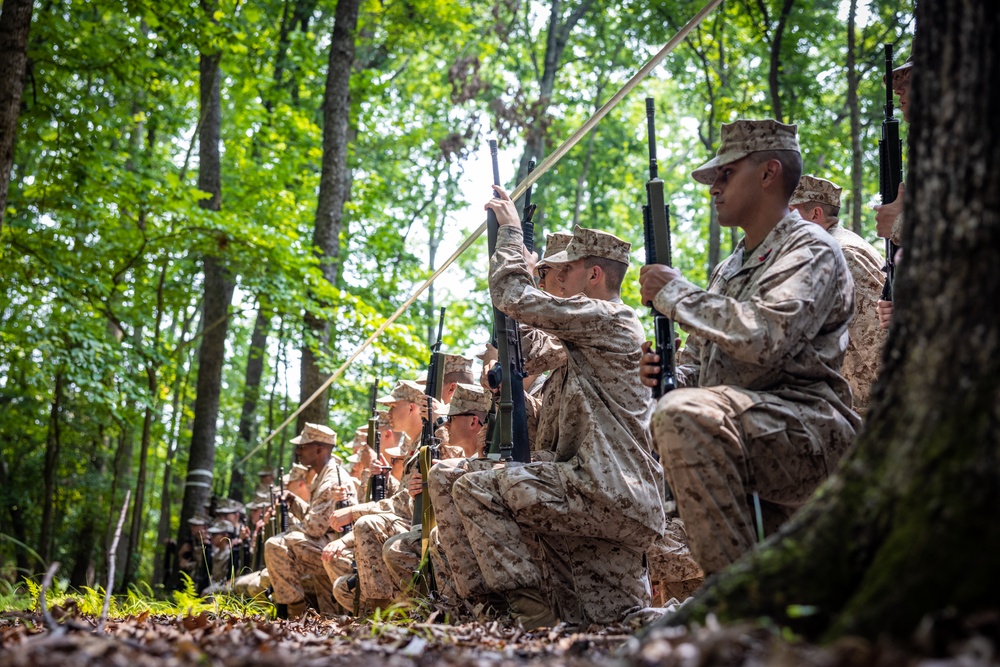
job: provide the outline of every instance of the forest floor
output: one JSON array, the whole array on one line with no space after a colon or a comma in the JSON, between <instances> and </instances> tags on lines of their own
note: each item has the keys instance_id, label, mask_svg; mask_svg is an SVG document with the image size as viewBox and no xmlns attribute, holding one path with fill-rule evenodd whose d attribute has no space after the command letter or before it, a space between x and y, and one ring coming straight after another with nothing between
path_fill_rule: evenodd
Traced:
<instances>
[{"instance_id":1,"label":"forest floor","mask_svg":"<svg viewBox=\"0 0 1000 667\"><path fill-rule=\"evenodd\" d=\"M960 631L953 622L943 636L940 628L924 629L926 636L907 648L848 637L826 648L805 643L768 624L725 626L710 621L704 627L657 629L638 640L635 626L608 626L583 629L561 627L529 634L497 623L442 624L433 617L421 622L397 618L360 622L312 617L297 622L277 621L262 617L221 617L206 613L183 617L146 614L110 620L100 629L95 618L73 613L47 622L40 613L0 612L0 667L157 667L202 666L323 667L387 665L394 667L464 666L485 667L557 666L574 667L728 666L741 667L813 665L825 667L969 667L1000 664L1000 617L992 616Z\"/></svg>"}]
</instances>

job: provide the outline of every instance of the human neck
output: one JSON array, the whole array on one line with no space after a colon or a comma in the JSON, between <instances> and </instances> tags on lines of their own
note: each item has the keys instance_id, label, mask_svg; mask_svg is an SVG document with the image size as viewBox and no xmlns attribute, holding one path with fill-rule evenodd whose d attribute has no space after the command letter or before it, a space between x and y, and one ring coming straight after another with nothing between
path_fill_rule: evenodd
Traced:
<instances>
[{"instance_id":1,"label":"human neck","mask_svg":"<svg viewBox=\"0 0 1000 667\"><path fill-rule=\"evenodd\" d=\"M744 245L747 251L752 251L758 247L784 217L788 215L789 211L786 205L782 211L775 211L769 214L762 216L751 222L741 226L745 234Z\"/></svg>"}]
</instances>

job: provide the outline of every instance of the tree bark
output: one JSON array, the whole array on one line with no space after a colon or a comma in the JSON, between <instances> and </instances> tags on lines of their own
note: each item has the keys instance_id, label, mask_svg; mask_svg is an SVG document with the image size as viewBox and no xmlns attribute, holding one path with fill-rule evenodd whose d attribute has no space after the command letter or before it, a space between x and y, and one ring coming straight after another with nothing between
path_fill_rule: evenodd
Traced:
<instances>
[{"instance_id":1,"label":"tree bark","mask_svg":"<svg viewBox=\"0 0 1000 667\"><path fill-rule=\"evenodd\" d=\"M851 187L852 195L850 199L852 204L851 208L850 227L856 233L862 236L862 204L865 200L863 193L863 152L860 139L861 133L860 104L858 94L858 86L856 28L857 0L851 0L849 10L847 32L848 39L847 50L847 103L850 115L851 139L851 168L852 178Z\"/></svg>"},{"instance_id":2,"label":"tree bark","mask_svg":"<svg viewBox=\"0 0 1000 667\"><path fill-rule=\"evenodd\" d=\"M905 196L904 260L897 266L894 317L873 399L855 447L809 504L764 545L712 579L691 606L667 622L677 623L712 611L725 620L771 616L778 624L811 637L830 639L849 633L875 638L883 633L906 640L926 615L946 608L963 616L996 607L1000 576L994 561L1000 547L1000 527L995 516L1000 503L1000 314L994 301L1000 292L1000 273L995 270L995 249L1000 246L1000 139L994 118L1000 95L994 83L1000 73L1000 19L992 3L981 0L927 0L915 6L918 27L914 44L908 186ZM807 615L790 613L790 605L809 611Z\"/></svg>"},{"instance_id":3,"label":"tree bark","mask_svg":"<svg viewBox=\"0 0 1000 667\"><path fill-rule=\"evenodd\" d=\"M340 236L342 225L343 208L350 193L352 174L347 160L350 120L350 76L355 56L355 34L358 20L359 0L339 0L337 5L329 55L328 69L323 104L324 129L322 167L313 239L314 250L317 254L324 277L332 285L336 285L339 270ZM319 364L319 354L329 347L330 329L328 320L307 310L304 319L306 334L302 351L300 393L300 401L305 401L320 387L325 379ZM298 415L297 427L300 431L306 422L326 423L328 415L328 390L324 392Z\"/></svg>"},{"instance_id":4,"label":"tree bark","mask_svg":"<svg viewBox=\"0 0 1000 667\"><path fill-rule=\"evenodd\" d=\"M0 229L2 229L7 200L9 184L13 163L15 138L27 61L27 47L34 0L4 0L0 14Z\"/></svg>"},{"instance_id":5,"label":"tree bark","mask_svg":"<svg viewBox=\"0 0 1000 667\"><path fill-rule=\"evenodd\" d=\"M43 468L43 485L42 518L40 532L38 553L47 564L52 558L53 531L52 527L54 511L56 482L56 469L61 448L60 421L61 400L63 391L63 375L61 371L57 371L55 376L48 431Z\"/></svg>"},{"instance_id":6,"label":"tree bark","mask_svg":"<svg viewBox=\"0 0 1000 667\"><path fill-rule=\"evenodd\" d=\"M211 496L215 453L215 442L229 314L235 284L221 257L215 252L204 257L204 273L203 332L199 348L193 425L178 540L182 544L190 534L188 520L203 509ZM200 93L202 122L199 134L199 167L198 188L212 196L199 202L203 209L221 211L221 154L220 53L202 53L200 57ZM227 240L221 233L218 240L219 252L224 249ZM205 3L206 15L211 16L214 8L213 3Z\"/></svg>"},{"instance_id":7,"label":"tree bark","mask_svg":"<svg viewBox=\"0 0 1000 667\"><path fill-rule=\"evenodd\" d=\"M243 502L245 480L245 470L240 461L251 446L256 434L256 416L260 393L260 385L266 358L267 339L274 309L261 297L250 344L245 374L244 393L239 429L238 442L235 453L229 488L229 497L238 501Z\"/></svg>"}]
</instances>

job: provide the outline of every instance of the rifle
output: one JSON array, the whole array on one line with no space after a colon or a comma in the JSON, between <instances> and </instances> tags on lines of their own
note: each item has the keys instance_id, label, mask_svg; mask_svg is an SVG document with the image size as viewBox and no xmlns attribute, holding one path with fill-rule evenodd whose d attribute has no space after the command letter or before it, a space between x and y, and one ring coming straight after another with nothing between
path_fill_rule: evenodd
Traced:
<instances>
[{"instance_id":1,"label":"rifle","mask_svg":"<svg viewBox=\"0 0 1000 667\"><path fill-rule=\"evenodd\" d=\"M646 258L646 265L657 264L671 266L671 241L669 217L669 207L665 202L663 181L658 177L658 167L656 153L654 112L654 98L646 98L646 109L648 133L649 167L650 178L646 183L646 204L642 207ZM661 313L650 302L646 304L652 311L654 325L655 353L660 356L660 368L657 383L653 388L653 397L657 399L676 387L676 376L674 343L675 335L673 322Z\"/></svg>"},{"instance_id":2,"label":"rifle","mask_svg":"<svg viewBox=\"0 0 1000 667\"><path fill-rule=\"evenodd\" d=\"M368 422L367 446L374 451L374 460L378 461L380 457L380 451L381 435L378 429L377 398L379 379L377 374L371 387L370 404L370 416ZM384 474L369 476L370 500L375 502L385 499L386 480Z\"/></svg>"},{"instance_id":3,"label":"rifle","mask_svg":"<svg viewBox=\"0 0 1000 667\"><path fill-rule=\"evenodd\" d=\"M430 593L436 591L436 585L429 557L429 534L435 523L433 508L427 495L429 469L433 466L433 461L440 457L440 441L435 434L436 421L433 416L433 399L441 400L443 391L444 355L440 350L442 342L445 308L441 307L437 339L432 348L425 387L427 416L423 424L420 447L417 454L419 471L421 476L421 493L413 497L413 514L411 526L421 525L421 559L412 581L419 590ZM423 503L425 496L428 501Z\"/></svg>"},{"instance_id":4,"label":"rifle","mask_svg":"<svg viewBox=\"0 0 1000 667\"><path fill-rule=\"evenodd\" d=\"M427 416L424 420L419 451L418 451L420 470L423 477L422 488L426 492L427 482L424 467L423 457L428 454L433 454L435 458L439 455L440 442L435 436L435 425L433 415L433 399L440 400L443 390L443 355L440 351L444 322L445 308L441 307L437 341L432 345L425 386ZM413 514L411 527L422 523L424 513L423 492L413 497Z\"/></svg>"},{"instance_id":5,"label":"rifle","mask_svg":"<svg viewBox=\"0 0 1000 667\"><path fill-rule=\"evenodd\" d=\"M902 173L902 143L899 137L899 121L894 117L892 73L893 57L891 44L885 44L885 72L886 100L881 138L879 142L879 175L881 202L884 205L894 201L903 178ZM893 297L892 287L895 265L894 259L897 247L890 238L885 238L886 253L884 271L886 275L881 296L881 300L892 301Z\"/></svg>"},{"instance_id":6,"label":"rifle","mask_svg":"<svg viewBox=\"0 0 1000 667\"><path fill-rule=\"evenodd\" d=\"M283 468L279 466L278 472L279 486L278 508L279 512L279 524L280 532L283 533L287 532L288 528L288 514L289 510L284 495Z\"/></svg>"},{"instance_id":7,"label":"rifle","mask_svg":"<svg viewBox=\"0 0 1000 667\"><path fill-rule=\"evenodd\" d=\"M500 389L496 421L493 426L490 450L490 456L498 456L500 461L530 462L530 446L527 429L527 417L523 381L526 376L519 329L516 321L509 317L493 306L493 343L498 353L498 362L487 376L491 389ZM533 250L533 216L536 206L530 202L531 188L525 191L525 203L521 222L525 246L530 254ZM495 254L499 227L495 212L487 211L487 228L490 258ZM500 185L496 140L489 140L494 185ZM529 174L534 166L533 160L529 166Z\"/></svg>"}]
</instances>

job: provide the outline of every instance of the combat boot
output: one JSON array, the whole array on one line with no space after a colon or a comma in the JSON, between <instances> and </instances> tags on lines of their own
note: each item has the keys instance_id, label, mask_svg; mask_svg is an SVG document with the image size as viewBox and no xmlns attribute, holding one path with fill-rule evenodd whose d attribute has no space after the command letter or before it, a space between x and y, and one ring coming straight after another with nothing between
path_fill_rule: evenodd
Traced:
<instances>
[{"instance_id":1,"label":"combat boot","mask_svg":"<svg viewBox=\"0 0 1000 667\"><path fill-rule=\"evenodd\" d=\"M305 600L303 600L286 604L287 610L287 616L288 620L298 620L305 614L307 607Z\"/></svg>"},{"instance_id":2,"label":"combat boot","mask_svg":"<svg viewBox=\"0 0 1000 667\"><path fill-rule=\"evenodd\" d=\"M527 632L544 627L552 627L558 624L558 619L546 599L537 588L521 588L508 592L507 598L512 618L522 626Z\"/></svg>"}]
</instances>

